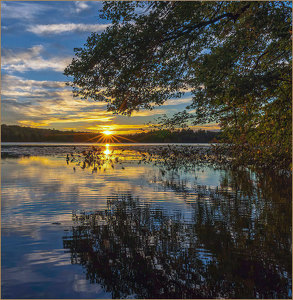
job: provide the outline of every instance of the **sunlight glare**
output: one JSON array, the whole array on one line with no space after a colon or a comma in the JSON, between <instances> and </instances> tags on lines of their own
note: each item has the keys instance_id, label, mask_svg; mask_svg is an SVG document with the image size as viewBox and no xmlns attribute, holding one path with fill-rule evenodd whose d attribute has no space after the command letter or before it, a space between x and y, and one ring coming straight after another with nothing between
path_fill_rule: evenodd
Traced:
<instances>
[{"instance_id":1,"label":"sunlight glare","mask_svg":"<svg viewBox=\"0 0 293 300\"><path fill-rule=\"evenodd\" d=\"M109 155L110 154L110 150L108 149L107 148L104 152L104 154Z\"/></svg>"},{"instance_id":2,"label":"sunlight glare","mask_svg":"<svg viewBox=\"0 0 293 300\"><path fill-rule=\"evenodd\" d=\"M109 146L111 145L107 144L106 145L106 151L105 149L104 153L106 156L110 154Z\"/></svg>"},{"instance_id":3,"label":"sunlight glare","mask_svg":"<svg viewBox=\"0 0 293 300\"><path fill-rule=\"evenodd\" d=\"M112 131L109 131L107 130L102 132L104 133L102 134L107 135L111 135L112 133Z\"/></svg>"}]
</instances>

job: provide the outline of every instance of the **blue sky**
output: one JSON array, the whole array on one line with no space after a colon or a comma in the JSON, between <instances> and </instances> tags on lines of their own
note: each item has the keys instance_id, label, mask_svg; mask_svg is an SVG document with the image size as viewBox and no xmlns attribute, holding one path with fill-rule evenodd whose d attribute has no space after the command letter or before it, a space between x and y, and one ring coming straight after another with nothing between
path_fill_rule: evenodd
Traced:
<instances>
[{"instance_id":1,"label":"blue sky","mask_svg":"<svg viewBox=\"0 0 293 300\"><path fill-rule=\"evenodd\" d=\"M141 128L146 128L146 123L153 120L162 114L166 113L170 115L185 108L191 101L191 95L187 94L180 99L171 99L166 104L151 111L141 111L136 113L131 117L113 115L107 111L104 103L73 98L71 89L64 84L69 79L63 75L63 70L70 62L74 55L73 49L83 46L91 32L102 32L106 27L111 25L108 20L99 19L99 10L103 4L98 1L42 1L38 2L20 1L1 1L1 8L1 61L2 87L1 108L2 124L14 124L33 127L91 131L110 130L120 133L133 132ZM203 129L215 129L215 125L209 124Z\"/></svg>"}]
</instances>

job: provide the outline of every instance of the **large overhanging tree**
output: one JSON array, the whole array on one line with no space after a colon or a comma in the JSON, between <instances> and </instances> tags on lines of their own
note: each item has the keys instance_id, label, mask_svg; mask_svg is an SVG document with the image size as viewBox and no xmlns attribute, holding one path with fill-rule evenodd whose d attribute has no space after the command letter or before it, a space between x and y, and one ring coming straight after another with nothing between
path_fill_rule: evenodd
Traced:
<instances>
[{"instance_id":1,"label":"large overhanging tree","mask_svg":"<svg viewBox=\"0 0 293 300\"><path fill-rule=\"evenodd\" d=\"M220 122L225 140L234 145L234 151L245 160L253 159L267 165L278 162L280 166L288 168L291 160L291 73L292 69L291 56L291 3L278 1L263 2L239 1L202 2L198 1L182 2L106 1L103 6L101 17L108 19L112 24L102 34L92 33L83 48L74 49L76 56L65 70L65 74L73 77L72 84L75 96L108 102L108 111L128 115L140 109L151 109L156 105L161 105L168 99L181 96L188 91L193 94L193 102L182 112L169 119L163 118L162 122L170 127L211 122Z\"/></svg>"}]
</instances>

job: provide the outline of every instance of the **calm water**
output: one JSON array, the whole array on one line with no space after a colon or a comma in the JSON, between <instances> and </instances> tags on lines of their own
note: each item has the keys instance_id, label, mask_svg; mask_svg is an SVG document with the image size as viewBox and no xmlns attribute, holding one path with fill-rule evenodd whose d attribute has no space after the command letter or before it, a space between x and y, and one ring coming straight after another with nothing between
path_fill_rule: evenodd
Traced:
<instances>
[{"instance_id":1,"label":"calm water","mask_svg":"<svg viewBox=\"0 0 293 300\"><path fill-rule=\"evenodd\" d=\"M95 172L90 168L82 168L75 163L66 161L66 154L73 149L58 147L13 147L1 149L6 153L2 161L2 298L142 298L291 298L291 272L292 268L291 251L291 178L253 173L246 170L238 171L211 168L207 166L188 171L167 169L152 162L145 164L140 162L135 149L112 152L111 146L106 149L104 162ZM20 152L31 156L19 156Z\"/></svg>"}]
</instances>

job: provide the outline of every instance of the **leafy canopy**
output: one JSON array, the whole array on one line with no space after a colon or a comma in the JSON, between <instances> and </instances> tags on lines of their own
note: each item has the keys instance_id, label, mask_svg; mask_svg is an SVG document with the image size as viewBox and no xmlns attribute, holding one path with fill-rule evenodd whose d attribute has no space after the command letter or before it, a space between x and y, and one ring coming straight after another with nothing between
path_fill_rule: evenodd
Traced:
<instances>
[{"instance_id":1,"label":"leafy canopy","mask_svg":"<svg viewBox=\"0 0 293 300\"><path fill-rule=\"evenodd\" d=\"M180 97L184 92L191 91L194 101L182 112L169 119L164 119L163 123L172 126L213 122L219 122L227 140L238 145L251 147L260 146L263 154L267 148L266 155L273 156L276 151L281 151L283 156L289 158L291 150L291 74L292 69L291 40L291 3L278 1L258 1L179 2L157 1L152 2L136 1L106 1L100 15L113 23L102 34L92 33L84 47L75 49L75 57L65 70L65 74L73 77L72 84L75 96L108 102L107 109L116 113L130 115L133 111L141 109L151 109L156 105L162 105L168 98Z\"/></svg>"}]
</instances>

